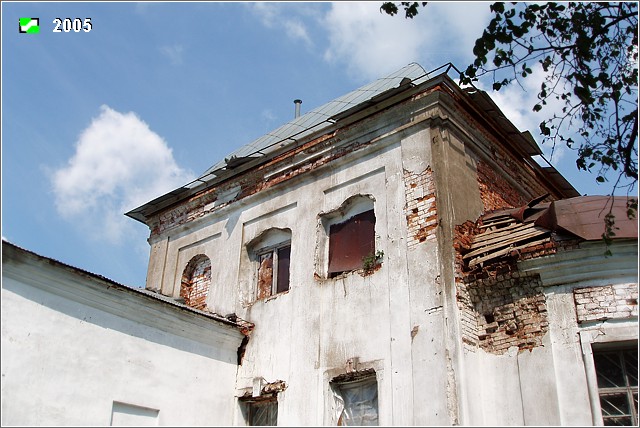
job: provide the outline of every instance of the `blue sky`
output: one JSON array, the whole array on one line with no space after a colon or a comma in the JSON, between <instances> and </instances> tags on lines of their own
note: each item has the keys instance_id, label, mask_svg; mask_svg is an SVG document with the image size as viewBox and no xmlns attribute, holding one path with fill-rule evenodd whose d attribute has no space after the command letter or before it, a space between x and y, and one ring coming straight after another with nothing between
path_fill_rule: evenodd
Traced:
<instances>
[{"instance_id":1,"label":"blue sky","mask_svg":"<svg viewBox=\"0 0 640 428\"><path fill-rule=\"evenodd\" d=\"M412 21L379 13L381 2L295 3L153 2L2 2L2 237L21 247L132 286L144 286L149 253L148 228L123 213L190 181L231 152L294 118L294 98L302 99L301 114L415 61L428 71L450 61L462 70L472 59L472 46L490 19L489 2L432 2ZM491 96L520 130L530 129L539 141L537 130L541 117L531 112L539 82L532 78L522 88L514 87ZM593 175L576 172L574 154L560 147L551 157L550 147L542 147L548 160L583 194L609 194L611 184L597 185ZM55 18L91 18L91 31L53 33ZM20 34L17 25L20 17L40 18L40 34Z\"/></svg>"}]
</instances>

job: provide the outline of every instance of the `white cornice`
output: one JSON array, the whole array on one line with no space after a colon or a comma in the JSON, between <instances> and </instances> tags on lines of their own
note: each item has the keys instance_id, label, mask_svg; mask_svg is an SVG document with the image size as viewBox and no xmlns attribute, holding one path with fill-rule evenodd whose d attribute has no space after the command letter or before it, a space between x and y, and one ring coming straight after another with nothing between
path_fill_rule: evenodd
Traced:
<instances>
[{"instance_id":1,"label":"white cornice","mask_svg":"<svg viewBox=\"0 0 640 428\"><path fill-rule=\"evenodd\" d=\"M614 241L610 247L611 255L605 256L606 247L602 241L584 242L580 244L580 248L558 252L552 255L525 260L518 262L520 272L539 274L544 286L551 286L580 283L582 285L600 285L604 283L638 283L638 241L634 240Z\"/></svg>"}]
</instances>

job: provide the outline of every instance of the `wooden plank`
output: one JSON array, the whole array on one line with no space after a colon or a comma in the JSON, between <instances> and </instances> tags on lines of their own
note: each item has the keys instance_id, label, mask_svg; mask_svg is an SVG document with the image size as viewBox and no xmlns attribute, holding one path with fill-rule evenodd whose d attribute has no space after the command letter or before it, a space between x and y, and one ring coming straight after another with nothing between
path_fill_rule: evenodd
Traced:
<instances>
[{"instance_id":1,"label":"wooden plank","mask_svg":"<svg viewBox=\"0 0 640 428\"><path fill-rule=\"evenodd\" d=\"M509 239L505 240L501 238L501 237L491 241L487 241L485 246L479 248L468 253L463 256L463 259L467 259L476 255L486 253L495 249L501 248L508 245L550 232L549 230L536 226L534 226L514 233L510 235Z\"/></svg>"},{"instance_id":2,"label":"wooden plank","mask_svg":"<svg viewBox=\"0 0 640 428\"><path fill-rule=\"evenodd\" d=\"M551 241L551 236L543 239L531 242L518 246L505 248L499 251L474 259L469 262L469 268L473 267L476 265L495 258L505 255L512 251L515 251L532 246L541 244L546 243Z\"/></svg>"},{"instance_id":3,"label":"wooden plank","mask_svg":"<svg viewBox=\"0 0 640 428\"><path fill-rule=\"evenodd\" d=\"M497 225L509 223L514 222L517 220L510 216L506 218L502 217L499 217L497 221L490 220L486 222L483 222L483 225L479 227L481 228L488 228L493 227Z\"/></svg>"},{"instance_id":4,"label":"wooden plank","mask_svg":"<svg viewBox=\"0 0 640 428\"><path fill-rule=\"evenodd\" d=\"M515 231L526 229L531 227L531 223L518 223L493 231L485 232L482 234L475 236L471 245L471 248L478 247L479 245L483 245L484 242L495 238L501 236L513 233Z\"/></svg>"},{"instance_id":5,"label":"wooden plank","mask_svg":"<svg viewBox=\"0 0 640 428\"><path fill-rule=\"evenodd\" d=\"M499 239L487 246L479 248L471 252L464 255L462 259L470 258L477 255L486 253L529 239L546 234L550 233L547 229L535 227L537 228L526 229L514 234L508 239Z\"/></svg>"}]
</instances>

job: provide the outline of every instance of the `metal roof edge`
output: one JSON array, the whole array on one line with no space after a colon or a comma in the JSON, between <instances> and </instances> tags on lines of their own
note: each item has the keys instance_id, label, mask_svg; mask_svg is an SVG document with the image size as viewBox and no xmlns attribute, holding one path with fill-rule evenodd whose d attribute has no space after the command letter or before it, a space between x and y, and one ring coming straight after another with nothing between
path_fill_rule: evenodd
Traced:
<instances>
[{"instance_id":1,"label":"metal roof edge","mask_svg":"<svg viewBox=\"0 0 640 428\"><path fill-rule=\"evenodd\" d=\"M26 254L35 259L44 261L53 266L73 271L105 284L109 288L115 288L130 292L141 297L149 298L155 301L164 303L200 316L240 329L246 326L242 324L231 320L221 315L192 308L169 297L143 288L134 287L123 284L108 278L102 275L94 273L37 253L33 251L23 248L9 241L2 239L3 257L3 264L4 262L5 245L13 250L23 254Z\"/></svg>"}]
</instances>

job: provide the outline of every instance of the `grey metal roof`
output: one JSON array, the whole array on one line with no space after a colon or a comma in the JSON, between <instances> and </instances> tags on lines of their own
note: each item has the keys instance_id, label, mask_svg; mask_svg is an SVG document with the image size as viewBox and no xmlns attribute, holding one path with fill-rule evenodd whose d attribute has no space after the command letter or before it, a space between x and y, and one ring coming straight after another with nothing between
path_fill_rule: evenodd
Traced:
<instances>
[{"instance_id":1,"label":"grey metal roof","mask_svg":"<svg viewBox=\"0 0 640 428\"><path fill-rule=\"evenodd\" d=\"M399 70L331 101L289 122L231 153L224 159L219 161L190 183L165 194L124 214L146 224L149 215L194 194L219 180L223 180L243 169L237 167L249 161L254 166L283 150L296 145L301 139L312 137L340 121L408 89L430 81L435 82L441 75L446 81L449 71L461 72L450 62L428 72L417 63L411 63ZM474 87L472 91L464 90L472 102L501 129L506 133L509 139L525 158L542 154L532 136L528 132L522 133L508 120L487 94ZM565 196L576 196L580 194L552 167L541 167L531 159L532 168L539 168L550 184Z\"/></svg>"},{"instance_id":2,"label":"grey metal roof","mask_svg":"<svg viewBox=\"0 0 640 428\"><path fill-rule=\"evenodd\" d=\"M331 118L376 96L387 90L397 87L406 78L411 79L412 83L417 84L427 79L427 73L418 63L411 63L401 69L387 76L359 88L327 103L289 122L231 153L226 159L218 162L208 169L198 179L206 182L216 177L216 172L221 170L227 166L228 160L258 157L271 153L296 140L317 132L322 129L329 126L334 122ZM194 186L202 183L195 181Z\"/></svg>"}]
</instances>

